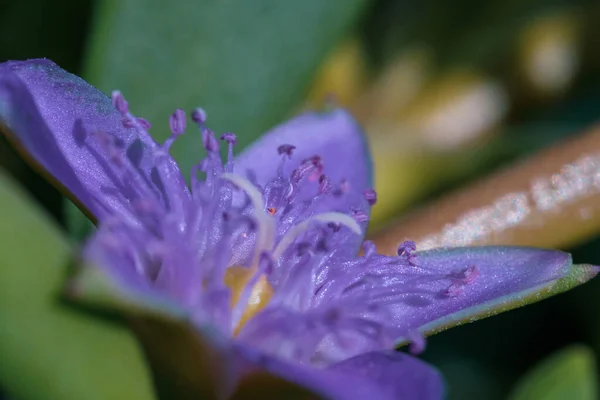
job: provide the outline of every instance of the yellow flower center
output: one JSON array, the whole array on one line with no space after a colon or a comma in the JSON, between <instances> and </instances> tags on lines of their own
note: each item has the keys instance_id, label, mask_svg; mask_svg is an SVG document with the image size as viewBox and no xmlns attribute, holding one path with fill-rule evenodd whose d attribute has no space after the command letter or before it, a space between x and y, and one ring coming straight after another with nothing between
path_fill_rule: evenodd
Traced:
<instances>
[{"instance_id":1,"label":"yellow flower center","mask_svg":"<svg viewBox=\"0 0 600 400\"><path fill-rule=\"evenodd\" d=\"M245 309L237 325L234 329L234 336L238 335L241 329L245 324L268 304L273 294L273 288L269 283L265 275L262 275L253 287ZM255 269L235 266L231 266L225 272L224 283L231 291L231 308L235 307L240 300L243 291L255 272Z\"/></svg>"},{"instance_id":2,"label":"yellow flower center","mask_svg":"<svg viewBox=\"0 0 600 400\"><path fill-rule=\"evenodd\" d=\"M231 305L232 309L237 306L248 283L257 272L260 254L264 251L270 252L273 260L278 260L297 237L308 230L311 223L317 221L324 223L334 223L346 226L358 234L362 234L362 230L358 223L351 216L337 212L327 212L314 215L306 219L289 229L283 237L276 244L275 239L275 218L276 208L269 208L265 206L263 195L250 181L240 176L228 173L223 173L221 178L229 181L245 192L252 203L254 210L254 216L258 225L254 253L250 269L234 265L225 270L224 283L231 291ZM274 291L267 279L266 275L262 274L252 288L243 313L234 329L234 336L237 336L244 325L267 305L273 295Z\"/></svg>"}]
</instances>

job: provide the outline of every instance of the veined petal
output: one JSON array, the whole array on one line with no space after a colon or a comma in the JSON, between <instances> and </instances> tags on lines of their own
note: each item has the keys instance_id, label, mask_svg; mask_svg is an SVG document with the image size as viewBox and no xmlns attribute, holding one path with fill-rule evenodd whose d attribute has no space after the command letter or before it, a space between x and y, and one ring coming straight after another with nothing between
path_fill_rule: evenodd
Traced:
<instances>
[{"instance_id":1,"label":"veined petal","mask_svg":"<svg viewBox=\"0 0 600 400\"><path fill-rule=\"evenodd\" d=\"M319 156L323 167L323 172L333 185L343 186L344 192L343 196L328 196L321 198L317 212L340 211L347 212L364 204L364 191L372 188L373 180L372 164L368 147L363 133L355 120L344 110L339 109L326 113L306 113L272 129L246 149L236 159L236 173L242 174L251 169L259 185L264 185L277 177L280 160L274 156L282 145L294 146L291 159L283 165L283 175L288 176L304 161L315 156ZM363 240L358 237L355 242L359 243ZM314 193L307 193L306 196L314 196Z\"/></svg>"},{"instance_id":2,"label":"veined petal","mask_svg":"<svg viewBox=\"0 0 600 400\"><path fill-rule=\"evenodd\" d=\"M110 209L124 212L122 201L114 192L123 189L115 188L115 177L111 175L110 149L100 148L102 146L123 152L138 168L150 171L155 161L145 148L153 149L157 146L144 129L124 127L122 114L115 109L110 98L80 78L63 70L49 60L39 59L24 61L10 61L0 65L0 127L15 144L53 177L55 181L66 189L94 216L101 217ZM179 179L178 174L170 171L170 179ZM86 141L86 135L96 135L93 141Z\"/></svg>"},{"instance_id":3,"label":"veined petal","mask_svg":"<svg viewBox=\"0 0 600 400\"><path fill-rule=\"evenodd\" d=\"M439 249L417 253L417 264L414 268L414 275L419 282L413 293L398 301L392 308L397 327L403 332L419 331L426 333L434 333L448 327L471 321L538 300L560 291L559 283L571 273L573 268L571 256L565 252L522 247L473 247L469 248ZM579 284L589 279L597 272L590 269L589 274L581 278Z\"/></svg>"}]
</instances>

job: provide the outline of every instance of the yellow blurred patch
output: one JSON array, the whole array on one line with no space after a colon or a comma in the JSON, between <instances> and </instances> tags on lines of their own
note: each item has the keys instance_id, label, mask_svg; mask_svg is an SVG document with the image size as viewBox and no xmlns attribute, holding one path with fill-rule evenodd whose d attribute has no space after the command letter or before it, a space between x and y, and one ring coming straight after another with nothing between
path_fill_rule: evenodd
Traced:
<instances>
[{"instance_id":1,"label":"yellow blurred patch","mask_svg":"<svg viewBox=\"0 0 600 400\"><path fill-rule=\"evenodd\" d=\"M520 36L519 43L519 67L526 84L542 96L551 96L559 94L568 89L576 75L581 59L581 50L580 46L582 22L575 10L563 10L549 14L541 15L524 29Z\"/></svg>"},{"instance_id":2,"label":"yellow blurred patch","mask_svg":"<svg viewBox=\"0 0 600 400\"><path fill-rule=\"evenodd\" d=\"M318 73L307 99L307 106L310 108L318 108L332 96L337 104L347 107L352 104L363 91L366 83L366 73L365 58L359 43L355 38L347 41L340 46L325 60Z\"/></svg>"}]
</instances>

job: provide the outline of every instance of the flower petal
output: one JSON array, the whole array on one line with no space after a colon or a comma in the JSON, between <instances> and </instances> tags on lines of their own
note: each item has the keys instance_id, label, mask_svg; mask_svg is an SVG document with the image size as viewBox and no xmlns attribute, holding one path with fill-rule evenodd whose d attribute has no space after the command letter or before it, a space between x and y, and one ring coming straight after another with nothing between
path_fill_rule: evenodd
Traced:
<instances>
[{"instance_id":1,"label":"flower petal","mask_svg":"<svg viewBox=\"0 0 600 400\"><path fill-rule=\"evenodd\" d=\"M106 195L106 188L114 188L114 178L107 167L109 155L97 148L92 150L82 143L86 134L102 132L105 138L115 141L120 149L127 149L127 156L135 159L141 167L152 164L143 148L157 146L150 137L139 130L122 126L122 115L114 108L110 98L80 78L63 70L49 60L39 59L24 61L10 61L0 65L0 127L16 145L27 153L61 185L71 192L86 209L98 218L106 213L105 209L123 209L118 197Z\"/></svg>"},{"instance_id":2,"label":"flower petal","mask_svg":"<svg viewBox=\"0 0 600 400\"><path fill-rule=\"evenodd\" d=\"M243 367L244 375L233 398L234 400L250 399L253 394L265 393L276 388L277 392L261 398L292 398L305 399L312 398L309 393L320 398L343 400L350 400L371 398L381 400L407 399L433 400L442 398L443 390L442 380L439 374L425 363L405 354L391 351L365 354L349 359L325 369L319 369L286 362L257 352L253 349L237 346Z\"/></svg>"},{"instance_id":3,"label":"flower petal","mask_svg":"<svg viewBox=\"0 0 600 400\"><path fill-rule=\"evenodd\" d=\"M363 132L349 113L340 108L326 113L306 113L276 127L264 135L241 153L236 160L236 172L243 173L247 170L252 170L256 176L257 183L262 185L276 178L280 159L277 155L279 146L284 145L295 146L291 160L285 164L284 174L289 175L293 169L297 168L303 160L320 155L324 166L323 173L335 184L347 180L349 192L339 203L329 196L331 203L323 205L322 211L337 211L362 205L363 190L373 187L373 173L370 153Z\"/></svg>"},{"instance_id":4,"label":"flower petal","mask_svg":"<svg viewBox=\"0 0 600 400\"><path fill-rule=\"evenodd\" d=\"M392 308L396 325L403 332L419 331L429 334L457 325L491 315L533 302L565 290L576 283L582 283L594 276L598 272L595 267L573 266L571 256L565 252L522 247L472 247L468 248L440 249L418 253L417 264L414 268L415 273L425 272L414 296L406 296Z\"/></svg>"},{"instance_id":5,"label":"flower petal","mask_svg":"<svg viewBox=\"0 0 600 400\"><path fill-rule=\"evenodd\" d=\"M91 199L75 174L71 166L66 160L52 132L40 114L31 93L26 85L14 71L19 71L24 64L14 62L0 64L0 130L8 135L8 140L14 140L17 147L30 155L34 162L38 163L68 189L83 203L89 207L91 203Z\"/></svg>"},{"instance_id":6,"label":"flower petal","mask_svg":"<svg viewBox=\"0 0 600 400\"><path fill-rule=\"evenodd\" d=\"M373 352L357 356L343 361L330 367L329 370L367 377L377 383L384 391L386 395L393 399L412 399L427 400L442 399L444 392L443 380L439 372L424 362L401 352L388 351L386 352Z\"/></svg>"},{"instance_id":7,"label":"flower petal","mask_svg":"<svg viewBox=\"0 0 600 400\"><path fill-rule=\"evenodd\" d=\"M299 165L302 160L318 155L322 158L325 166L324 173L334 182L346 179L350 185L351 190L362 195L363 190L372 187L373 181L372 162L364 134L356 122L348 112L342 109L337 109L330 112L322 113L306 113L290 120L272 129L239 154L236 160L236 168L240 171L247 169L254 169L259 183L265 183L275 178L280 159L277 156L279 146L288 144L296 147L292 154L292 161L286 165L286 172L290 172Z\"/></svg>"}]
</instances>

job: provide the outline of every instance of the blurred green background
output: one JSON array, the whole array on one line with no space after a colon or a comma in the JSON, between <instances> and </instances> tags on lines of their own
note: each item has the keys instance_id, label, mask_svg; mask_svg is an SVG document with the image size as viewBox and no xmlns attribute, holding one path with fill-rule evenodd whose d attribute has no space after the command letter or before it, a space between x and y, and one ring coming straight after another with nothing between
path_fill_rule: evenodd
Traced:
<instances>
[{"instance_id":1,"label":"blurred green background","mask_svg":"<svg viewBox=\"0 0 600 400\"><path fill-rule=\"evenodd\" d=\"M591 1L525 0L423 0L332 0L282 1L184 0L165 3L158 0L93 1L89 0L1 0L0 5L0 60L47 57L107 92L117 88L124 92L134 113L152 121L154 134L161 139L168 134L168 115L176 108L205 107L212 128L237 132L242 147L270 127L301 110L334 101L350 108L366 129L375 158L376 184L380 201L373 216L377 225L445 194L496 169L594 125L600 113L600 3ZM600 353L600 279L541 303L447 331L429 339L424 358L442 369L448 382L450 399L593 398L598 376L594 366ZM0 165L11 173L61 225L80 233L82 220L66 205L61 195L26 165L0 137ZM199 159L199 138L189 133L174 148L175 156L186 169ZM570 249L576 262L600 264L600 239L593 238Z\"/></svg>"}]
</instances>

